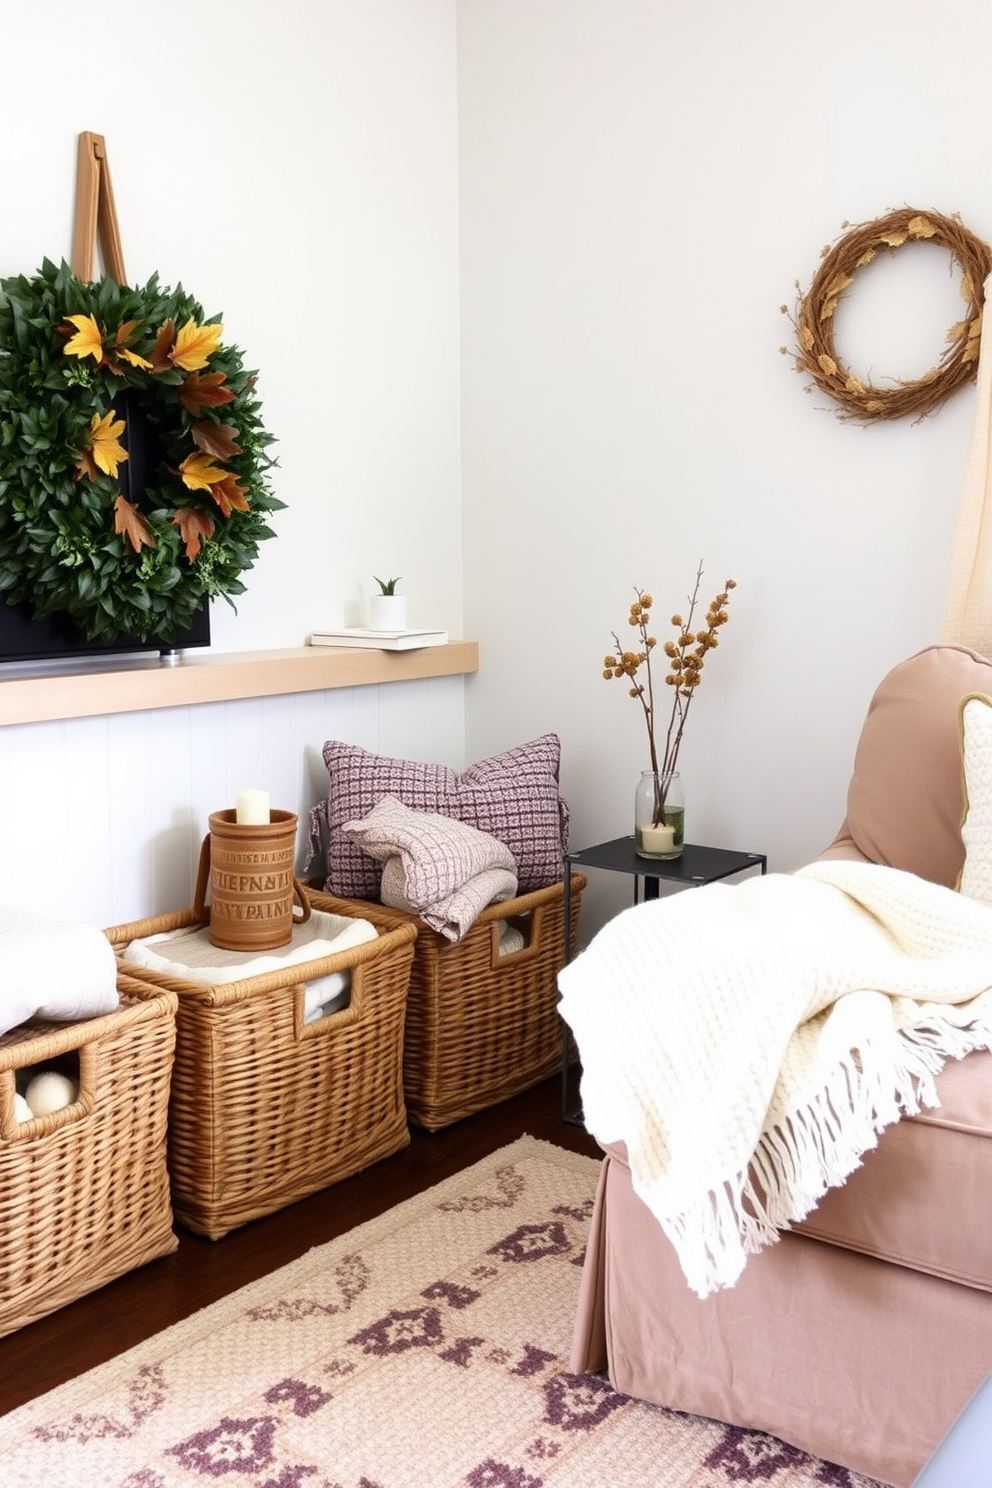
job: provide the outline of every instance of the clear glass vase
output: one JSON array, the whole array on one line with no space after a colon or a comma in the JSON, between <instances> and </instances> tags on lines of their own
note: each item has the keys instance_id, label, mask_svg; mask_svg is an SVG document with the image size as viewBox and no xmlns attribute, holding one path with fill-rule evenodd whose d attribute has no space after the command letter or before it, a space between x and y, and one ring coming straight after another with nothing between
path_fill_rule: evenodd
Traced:
<instances>
[{"instance_id":1,"label":"clear glass vase","mask_svg":"<svg viewBox=\"0 0 992 1488\"><path fill-rule=\"evenodd\" d=\"M651 771L643 771L635 793L635 822L634 827L635 849L638 856L654 859L673 859L682 855L684 838L684 789L679 773L662 774Z\"/></svg>"}]
</instances>

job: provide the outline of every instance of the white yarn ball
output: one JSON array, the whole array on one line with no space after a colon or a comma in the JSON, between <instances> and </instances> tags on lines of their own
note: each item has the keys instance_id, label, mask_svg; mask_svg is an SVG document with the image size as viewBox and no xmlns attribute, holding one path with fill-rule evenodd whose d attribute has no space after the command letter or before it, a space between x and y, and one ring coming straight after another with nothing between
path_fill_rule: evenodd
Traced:
<instances>
[{"instance_id":1,"label":"white yarn ball","mask_svg":"<svg viewBox=\"0 0 992 1488\"><path fill-rule=\"evenodd\" d=\"M33 1114L24 1097L20 1093L15 1093L14 1102L14 1113L18 1122L22 1122L33 1119Z\"/></svg>"},{"instance_id":2,"label":"white yarn ball","mask_svg":"<svg viewBox=\"0 0 992 1488\"><path fill-rule=\"evenodd\" d=\"M43 1071L32 1078L27 1087L25 1099L34 1117L38 1117L46 1115L70 1105L76 1100L77 1090L75 1082L66 1076L55 1071Z\"/></svg>"}]
</instances>

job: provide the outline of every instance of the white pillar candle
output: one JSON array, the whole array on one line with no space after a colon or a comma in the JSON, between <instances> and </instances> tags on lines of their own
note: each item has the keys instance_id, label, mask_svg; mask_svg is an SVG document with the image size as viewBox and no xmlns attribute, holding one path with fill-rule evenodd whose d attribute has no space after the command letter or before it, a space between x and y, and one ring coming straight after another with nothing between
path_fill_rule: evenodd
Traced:
<instances>
[{"instance_id":1,"label":"white pillar candle","mask_svg":"<svg viewBox=\"0 0 992 1488\"><path fill-rule=\"evenodd\" d=\"M670 853L674 851L674 826L667 824L660 824L656 826L646 826L639 829L641 845L644 851L657 854L664 853Z\"/></svg>"},{"instance_id":2,"label":"white pillar candle","mask_svg":"<svg viewBox=\"0 0 992 1488\"><path fill-rule=\"evenodd\" d=\"M270 800L268 792L260 789L249 788L240 791L237 796L236 811L236 823L245 825L270 824Z\"/></svg>"}]
</instances>

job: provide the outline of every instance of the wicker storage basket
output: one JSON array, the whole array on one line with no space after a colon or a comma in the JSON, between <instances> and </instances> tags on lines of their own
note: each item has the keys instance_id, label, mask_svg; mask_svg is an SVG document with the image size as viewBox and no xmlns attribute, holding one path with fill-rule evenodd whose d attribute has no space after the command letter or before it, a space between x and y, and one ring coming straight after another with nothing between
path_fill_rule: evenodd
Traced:
<instances>
[{"instance_id":1,"label":"wicker storage basket","mask_svg":"<svg viewBox=\"0 0 992 1488\"><path fill-rule=\"evenodd\" d=\"M135 966L134 975L178 994L177 1041L169 1120L169 1160L175 1216L189 1228L212 1239L354 1173L410 1143L402 1083L402 1048L407 986L416 930L369 904L360 913L380 930L378 938L334 955L222 985L183 980ZM350 1006L317 1022L304 1024L305 981L347 970L351 972ZM106 933L115 945L199 923L193 909L116 927ZM354 917L354 903L312 891L312 908Z\"/></svg>"},{"instance_id":2,"label":"wicker storage basket","mask_svg":"<svg viewBox=\"0 0 992 1488\"><path fill-rule=\"evenodd\" d=\"M178 1242L173 1230L166 1156L168 1097L175 1041L176 997L120 975L121 1006L112 1013L70 1024L33 1019L0 1036L0 1335L8 1334L149 1261L174 1251ZM19 1125L13 1108L17 1071L52 1067L67 1058L79 1072L79 1096L73 1105Z\"/></svg>"},{"instance_id":3,"label":"wicker storage basket","mask_svg":"<svg viewBox=\"0 0 992 1488\"><path fill-rule=\"evenodd\" d=\"M461 942L453 943L426 926L419 917L396 910L387 911L399 922L418 926L407 1004L404 1056L404 1086L409 1119L431 1132L507 1099L561 1069L562 1031L558 1013L557 974L564 961L564 886L562 882L486 907ZM570 892L570 946L575 949L584 876L573 871ZM525 948L503 956L499 955L499 922L506 921L523 932ZM365 901L348 899L349 913L360 914Z\"/></svg>"}]
</instances>

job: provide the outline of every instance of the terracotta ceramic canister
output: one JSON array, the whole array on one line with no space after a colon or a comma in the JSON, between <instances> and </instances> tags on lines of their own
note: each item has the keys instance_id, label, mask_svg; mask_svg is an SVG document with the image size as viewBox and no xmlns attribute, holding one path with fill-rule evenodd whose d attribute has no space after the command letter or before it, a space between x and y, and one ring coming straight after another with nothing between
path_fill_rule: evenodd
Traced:
<instances>
[{"instance_id":1,"label":"terracotta ceramic canister","mask_svg":"<svg viewBox=\"0 0 992 1488\"><path fill-rule=\"evenodd\" d=\"M214 946L237 951L261 951L289 944L293 925L309 919L310 907L305 888L294 878L297 816L289 811L271 810L269 823L238 823L234 809L209 814L210 832L201 847L195 903L197 917L209 920L209 940ZM206 904L206 885L209 876L209 908ZM300 906L301 914L294 916L294 903Z\"/></svg>"}]
</instances>

